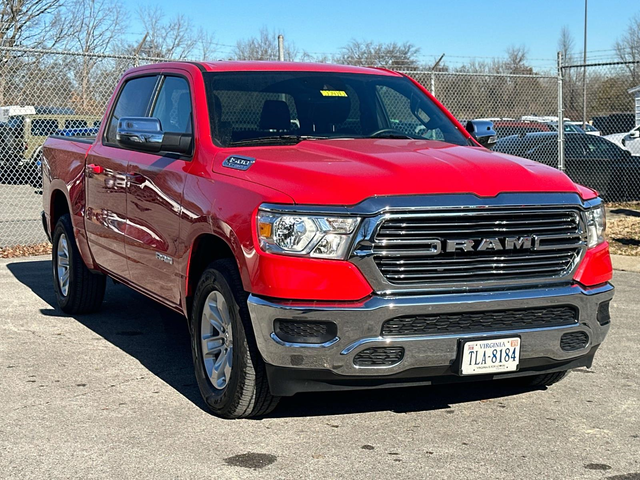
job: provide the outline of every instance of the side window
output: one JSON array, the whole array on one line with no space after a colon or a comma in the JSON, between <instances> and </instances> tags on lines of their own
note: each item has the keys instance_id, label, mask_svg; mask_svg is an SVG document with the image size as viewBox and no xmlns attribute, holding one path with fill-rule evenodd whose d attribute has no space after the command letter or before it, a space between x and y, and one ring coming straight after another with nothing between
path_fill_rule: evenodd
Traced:
<instances>
[{"instance_id":1,"label":"side window","mask_svg":"<svg viewBox=\"0 0 640 480\"><path fill-rule=\"evenodd\" d=\"M106 135L106 141L110 143L115 143L118 120L124 117L135 117L146 116L152 94L157 80L157 76L152 76L135 78L126 82L117 100L108 128Z\"/></svg>"},{"instance_id":2,"label":"side window","mask_svg":"<svg viewBox=\"0 0 640 480\"><path fill-rule=\"evenodd\" d=\"M159 119L164 132L187 134L192 133L192 106L188 82L184 78L169 76L165 78L156 100L151 116Z\"/></svg>"}]
</instances>

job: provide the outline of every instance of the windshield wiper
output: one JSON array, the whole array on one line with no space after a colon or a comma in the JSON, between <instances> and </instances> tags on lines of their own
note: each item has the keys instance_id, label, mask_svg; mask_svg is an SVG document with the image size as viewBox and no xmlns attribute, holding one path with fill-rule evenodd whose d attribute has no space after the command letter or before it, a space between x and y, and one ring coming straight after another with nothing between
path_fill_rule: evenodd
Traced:
<instances>
[{"instance_id":1,"label":"windshield wiper","mask_svg":"<svg viewBox=\"0 0 640 480\"><path fill-rule=\"evenodd\" d=\"M399 133L388 133L384 134L376 135L366 137L366 138L381 139L421 139L418 137L414 137L407 134Z\"/></svg>"},{"instance_id":2,"label":"windshield wiper","mask_svg":"<svg viewBox=\"0 0 640 480\"><path fill-rule=\"evenodd\" d=\"M304 140L326 139L330 137L325 136L297 135L284 134L280 135L267 136L252 138L230 142L227 146L240 146L261 145L268 144L283 145L296 144Z\"/></svg>"}]
</instances>

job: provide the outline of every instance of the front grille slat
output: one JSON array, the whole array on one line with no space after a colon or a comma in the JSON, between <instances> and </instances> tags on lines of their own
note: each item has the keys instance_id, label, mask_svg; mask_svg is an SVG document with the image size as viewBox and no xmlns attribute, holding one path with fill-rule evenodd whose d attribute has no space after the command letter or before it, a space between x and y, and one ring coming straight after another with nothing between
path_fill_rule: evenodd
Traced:
<instances>
[{"instance_id":1,"label":"front grille slat","mask_svg":"<svg viewBox=\"0 0 640 480\"><path fill-rule=\"evenodd\" d=\"M437 212L410 214L392 214L381 221L371 248L373 259L383 277L392 284L405 285L430 285L461 284L493 280L521 280L550 279L568 276L583 253L585 238L580 211L568 207L564 209L524 207L520 209L482 208L459 211L444 210ZM532 248L507 249L505 243L501 243L502 248L492 248L482 251L446 251L447 240L473 240L475 248L484 239L497 239L501 242L514 237L526 237L532 240Z\"/></svg>"},{"instance_id":2,"label":"front grille slat","mask_svg":"<svg viewBox=\"0 0 640 480\"><path fill-rule=\"evenodd\" d=\"M381 332L382 336L403 336L460 333L469 333L565 326L578 324L578 313L575 308L568 306L558 306L556 307L541 307L537 308L479 312L470 312L433 315L421 315L397 317L384 322Z\"/></svg>"},{"instance_id":3,"label":"front grille slat","mask_svg":"<svg viewBox=\"0 0 640 480\"><path fill-rule=\"evenodd\" d=\"M475 226L485 224L506 224L521 223L529 225L532 224L541 224L563 222L575 223L575 218L567 215L551 218L516 220L485 220L480 218L472 222L468 221L448 221L446 217L437 222L430 222L423 220L389 221L385 223L385 226L390 227L396 227L405 228L409 226L421 227L426 226L439 228L450 224L455 225Z\"/></svg>"},{"instance_id":4,"label":"front grille slat","mask_svg":"<svg viewBox=\"0 0 640 480\"><path fill-rule=\"evenodd\" d=\"M497 270L493 269L485 270L475 270L472 272L454 272L438 273L410 274L387 274L387 278L406 279L431 278L467 277L472 277L478 275L498 275L510 273L510 274L519 273L517 274L536 273L559 272L565 269L561 267L544 267L546 268L530 269L506 270Z\"/></svg>"},{"instance_id":5,"label":"front grille slat","mask_svg":"<svg viewBox=\"0 0 640 480\"><path fill-rule=\"evenodd\" d=\"M433 235L442 233L459 235L474 233L472 234L487 233L511 233L515 234L527 232L526 226L510 227L495 227L471 228L463 229L459 228L455 229L443 228L439 230L428 230L411 226L413 230L407 231L385 228L380 230L378 237L381 239L386 236L393 236L420 235L426 238L433 238ZM553 226L537 226L536 230L542 232L550 232L562 231L575 225L573 224L564 224ZM443 227L448 227L448 225L444 225Z\"/></svg>"},{"instance_id":6,"label":"front grille slat","mask_svg":"<svg viewBox=\"0 0 640 480\"><path fill-rule=\"evenodd\" d=\"M449 270L457 270L482 267L481 268L526 267L548 265L559 265L557 260L540 261L533 259L529 262L521 261L522 262L495 263L480 263L472 265L451 265L446 268ZM380 270L384 272L411 271L433 271L437 272L442 270L443 266L415 266L413 267L404 265L391 267L387 266L381 266ZM563 263L572 261L570 259L566 259L561 262ZM568 265L564 265L565 269Z\"/></svg>"}]
</instances>

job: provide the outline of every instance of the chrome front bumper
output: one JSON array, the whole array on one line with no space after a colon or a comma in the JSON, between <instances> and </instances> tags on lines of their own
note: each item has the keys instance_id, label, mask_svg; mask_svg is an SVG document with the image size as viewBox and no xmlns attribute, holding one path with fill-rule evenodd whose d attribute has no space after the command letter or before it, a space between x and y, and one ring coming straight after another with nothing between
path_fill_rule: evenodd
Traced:
<instances>
[{"instance_id":1,"label":"chrome front bumper","mask_svg":"<svg viewBox=\"0 0 640 480\"><path fill-rule=\"evenodd\" d=\"M368 378L396 375L414 368L453 366L458 358L459 340L466 338L488 338L506 335L522 337L521 364L534 359L544 359L548 363L565 363L586 355L603 342L609 328L609 324L601 325L597 319L598 305L613 298L614 287L608 284L594 289L585 289L577 285L561 287L478 293L386 297L376 296L356 306L324 305L320 303L281 303L250 295L248 303L257 343L261 356L269 366L305 370L321 370L338 376ZM573 305L579 310L579 323L567 326L473 333L380 337L382 325L386 320L399 316L544 307L554 305ZM274 319L290 319L308 321L329 321L337 324L337 337L323 344L296 344L283 342L274 333ZM402 346L405 350L404 358L397 365L380 367L362 367L354 365L354 358L361 350L374 346ZM564 333L584 330L589 336L589 343L582 349L568 352L561 349L559 340Z\"/></svg>"}]
</instances>

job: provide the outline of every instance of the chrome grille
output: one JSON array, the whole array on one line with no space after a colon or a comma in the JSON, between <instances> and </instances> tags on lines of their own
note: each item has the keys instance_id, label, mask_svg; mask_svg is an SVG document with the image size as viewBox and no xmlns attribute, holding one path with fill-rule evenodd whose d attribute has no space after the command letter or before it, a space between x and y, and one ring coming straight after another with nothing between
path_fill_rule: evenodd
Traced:
<instances>
[{"instance_id":1,"label":"chrome grille","mask_svg":"<svg viewBox=\"0 0 640 480\"><path fill-rule=\"evenodd\" d=\"M374 238L372 252L375 263L383 277L390 283L398 285L463 284L492 281L516 281L521 282L565 277L573 271L584 249L585 233L579 210L519 208L515 209L477 208L461 211L443 211L415 214L393 214L383 219ZM489 249L482 251L438 251L440 244L445 245L448 240L473 240L475 246L484 239L497 239L504 243L504 238L517 238L530 237L533 243L532 248L506 249Z\"/></svg>"}]
</instances>

